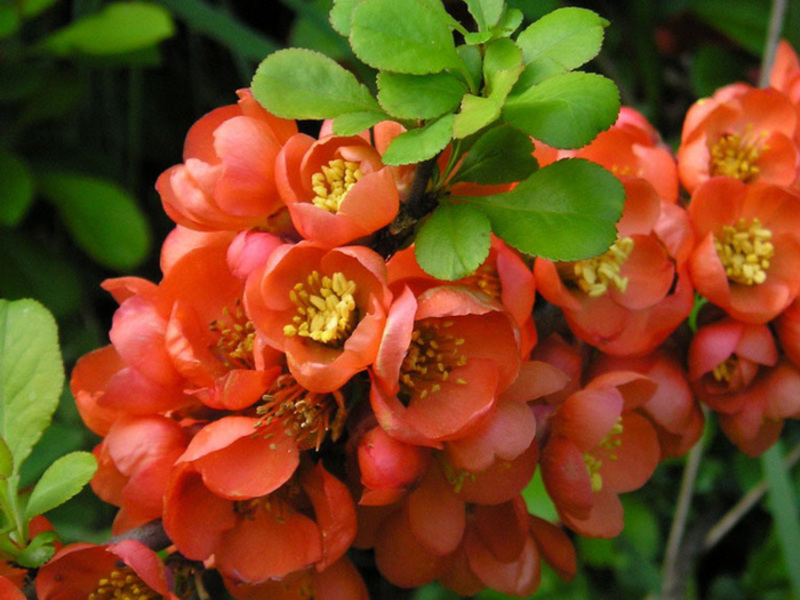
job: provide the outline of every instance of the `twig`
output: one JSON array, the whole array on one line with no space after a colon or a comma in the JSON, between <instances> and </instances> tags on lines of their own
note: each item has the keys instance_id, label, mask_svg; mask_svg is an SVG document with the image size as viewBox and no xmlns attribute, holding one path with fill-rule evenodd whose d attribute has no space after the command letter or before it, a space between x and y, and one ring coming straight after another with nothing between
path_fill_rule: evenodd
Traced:
<instances>
[{"instance_id":1,"label":"twig","mask_svg":"<svg viewBox=\"0 0 800 600\"><path fill-rule=\"evenodd\" d=\"M770 73L775 56L783 25L787 4L786 0L773 0L767 36L765 43L758 83L761 88L769 86Z\"/></svg>"},{"instance_id":2,"label":"twig","mask_svg":"<svg viewBox=\"0 0 800 600\"><path fill-rule=\"evenodd\" d=\"M684 535L695 484L703 451L703 445L701 440L691 450L683 473L677 507L670 531L663 567L661 600L676 600L682 598L687 581L684 576L685 566L691 559L687 552L682 552Z\"/></svg>"},{"instance_id":3,"label":"twig","mask_svg":"<svg viewBox=\"0 0 800 600\"><path fill-rule=\"evenodd\" d=\"M762 480L735 504L708 532L703 543L703 550L707 551L713 548L754 506L758 504L766 493L768 488L766 481ZM787 469L791 469L800 459L800 445L798 443L784 459L784 464Z\"/></svg>"}]
</instances>

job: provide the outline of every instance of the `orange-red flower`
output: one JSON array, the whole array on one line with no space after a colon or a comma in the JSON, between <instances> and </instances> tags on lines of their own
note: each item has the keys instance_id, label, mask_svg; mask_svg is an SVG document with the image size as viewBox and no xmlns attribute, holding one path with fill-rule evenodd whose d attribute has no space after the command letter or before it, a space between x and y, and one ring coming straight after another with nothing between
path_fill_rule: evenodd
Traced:
<instances>
[{"instance_id":1,"label":"orange-red flower","mask_svg":"<svg viewBox=\"0 0 800 600\"><path fill-rule=\"evenodd\" d=\"M239 90L239 104L219 108L202 117L188 132L184 147L183 164L171 167L158 178L156 185L166 212L175 222L189 228L201 230L243 230L253 228L284 230L286 225L281 216L285 207L279 196L274 177L275 161L282 146L297 130L296 123L275 117L262 108L252 96L249 90Z\"/></svg>"},{"instance_id":2,"label":"orange-red flower","mask_svg":"<svg viewBox=\"0 0 800 600\"><path fill-rule=\"evenodd\" d=\"M770 86L786 94L796 107L800 104L800 62L796 53L790 44L785 40L781 40L778 46L773 65L770 74Z\"/></svg>"},{"instance_id":3,"label":"orange-red flower","mask_svg":"<svg viewBox=\"0 0 800 600\"><path fill-rule=\"evenodd\" d=\"M281 197L289 209L294 226L304 238L332 247L348 243L371 234L392 221L398 212L399 195L391 170L383 165L379 153L359 136L347 137L327 136L317 141L305 134L298 134L289 139L277 158L276 179Z\"/></svg>"},{"instance_id":4,"label":"orange-red flower","mask_svg":"<svg viewBox=\"0 0 800 600\"><path fill-rule=\"evenodd\" d=\"M798 124L797 110L785 95L774 89L758 89L740 84L720 89L713 97L700 100L687 112L678 153L678 168L682 184L692 194L702 182L716 176L724 176L748 183L759 181L788 186L796 182L800 173L800 152L795 141Z\"/></svg>"},{"instance_id":5,"label":"orange-red flower","mask_svg":"<svg viewBox=\"0 0 800 600\"><path fill-rule=\"evenodd\" d=\"M607 252L597 257L572 263L556 263L540 258L536 260L534 267L538 290L547 300L561 308L572 331L580 338L607 353L617 355L642 355L650 352L667 338L689 314L694 299L685 264L694 240L686 213L678 206L659 199L651 185L641 178L623 178L627 195L623 216L618 225L618 239Z\"/></svg>"},{"instance_id":6,"label":"orange-red flower","mask_svg":"<svg viewBox=\"0 0 800 600\"><path fill-rule=\"evenodd\" d=\"M657 386L651 379L628 370L602 374L564 401L552 418L550 436L544 445L541 462L543 480L564 524L579 533L595 537L614 537L623 529L622 507L617 494L639 488L648 480L661 458L656 428L638 411L655 393Z\"/></svg>"},{"instance_id":7,"label":"orange-red flower","mask_svg":"<svg viewBox=\"0 0 800 600\"><path fill-rule=\"evenodd\" d=\"M694 195L689 208L689 214L695 234L696 244L689 261L691 278L698 292L737 320L752 323L764 323L774 318L792 303L800 289L800 194L782 187L761 183L746 184L731 178L714 178L700 187Z\"/></svg>"},{"instance_id":8,"label":"orange-red flower","mask_svg":"<svg viewBox=\"0 0 800 600\"><path fill-rule=\"evenodd\" d=\"M177 549L185 556L194 560L206 560L213 557L213 565L231 582L257 583L272 579L278 580L296 571L314 567L321 571L341 558L354 539L356 526L354 505L347 488L319 464L315 466L305 465L284 485L268 495L244 500L231 500L216 495L204 484L202 475L188 462L177 467L165 498L164 527Z\"/></svg>"},{"instance_id":9,"label":"orange-red flower","mask_svg":"<svg viewBox=\"0 0 800 600\"><path fill-rule=\"evenodd\" d=\"M25 596L17 585L11 580L3 576L0 576L0 596L6 600L26 600Z\"/></svg>"},{"instance_id":10,"label":"orange-red flower","mask_svg":"<svg viewBox=\"0 0 800 600\"><path fill-rule=\"evenodd\" d=\"M370 366L376 357L391 299L387 285L385 263L379 255L366 247L355 246L330 249L314 242L302 242L296 245L282 245L271 254L266 266L253 272L248 279L245 295L245 305L255 327L271 347L285 353L289 369L299 384L308 390L323 393L337 390L354 375Z\"/></svg>"},{"instance_id":11,"label":"orange-red flower","mask_svg":"<svg viewBox=\"0 0 800 600\"><path fill-rule=\"evenodd\" d=\"M97 545L85 543L78 543L65 546L39 571L36 581L36 593L39 600L85 600L90 597L109 598L136 598L140 600L178 600L177 596L170 590L166 569L157 554L139 542L132 540L124 540L108 545Z\"/></svg>"}]
</instances>

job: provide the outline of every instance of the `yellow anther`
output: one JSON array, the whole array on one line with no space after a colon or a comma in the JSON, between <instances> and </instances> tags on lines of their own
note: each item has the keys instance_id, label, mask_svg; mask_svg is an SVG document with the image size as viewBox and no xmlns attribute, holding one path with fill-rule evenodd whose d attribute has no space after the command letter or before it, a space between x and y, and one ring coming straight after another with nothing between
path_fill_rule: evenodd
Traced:
<instances>
[{"instance_id":1,"label":"yellow anther","mask_svg":"<svg viewBox=\"0 0 800 600\"><path fill-rule=\"evenodd\" d=\"M88 595L87 600L157 600L164 597L146 585L130 567L124 566L113 570L108 576L100 579L95 590Z\"/></svg>"},{"instance_id":2,"label":"yellow anther","mask_svg":"<svg viewBox=\"0 0 800 600\"><path fill-rule=\"evenodd\" d=\"M316 206L334 214L338 212L346 195L355 183L363 176L359 164L341 159L331 160L326 166L321 166L321 171L314 174L311 179L311 187L316 195L311 202Z\"/></svg>"},{"instance_id":3,"label":"yellow anther","mask_svg":"<svg viewBox=\"0 0 800 600\"><path fill-rule=\"evenodd\" d=\"M292 318L292 322L284 326L284 335L291 337L297 335L328 345L341 346L352 331L357 321L357 311L354 295L356 288L355 283L349 280L340 272L334 273L332 277L323 277L315 270L307 278L308 291L305 283L299 282L289 293L289 298L297 307L296 313Z\"/></svg>"},{"instance_id":4,"label":"yellow anther","mask_svg":"<svg viewBox=\"0 0 800 600\"><path fill-rule=\"evenodd\" d=\"M772 236L771 231L762 227L759 219L755 218L748 222L741 217L735 226L727 225L723 227L720 235L715 235L714 242L716 250L728 278L733 282L748 285L754 285L762 283L766 280L770 262L774 255L774 247L770 240Z\"/></svg>"},{"instance_id":5,"label":"yellow anther","mask_svg":"<svg viewBox=\"0 0 800 600\"><path fill-rule=\"evenodd\" d=\"M768 148L764 145L764 139L768 136L767 132L763 131L757 136L752 133L752 126L748 126L744 134L730 133L723 134L710 150L710 159L709 171L711 176L726 176L747 182L751 181L761 172L757 163L763 151Z\"/></svg>"},{"instance_id":6,"label":"yellow anther","mask_svg":"<svg viewBox=\"0 0 800 600\"><path fill-rule=\"evenodd\" d=\"M738 357L732 356L727 359L712 369L712 375L717 382L730 382L732 376L738 365Z\"/></svg>"},{"instance_id":7,"label":"yellow anther","mask_svg":"<svg viewBox=\"0 0 800 600\"><path fill-rule=\"evenodd\" d=\"M253 348L255 339L255 328L252 322L248 320L244 312L240 307L240 301L236 300L236 311L231 311L227 307L223 308L223 318L212 321L209 327L211 331L220 334L215 347L212 351L228 368L242 368L249 369L254 368Z\"/></svg>"},{"instance_id":8,"label":"yellow anther","mask_svg":"<svg viewBox=\"0 0 800 600\"><path fill-rule=\"evenodd\" d=\"M634 247L634 242L632 238L626 237L617 240L604 254L596 257L576 262L573 267L573 272L579 287L591 297L599 297L607 293L609 286L613 285L620 291L624 293L627 288L628 278L620 276L622 267L628 258Z\"/></svg>"},{"instance_id":9,"label":"yellow anther","mask_svg":"<svg viewBox=\"0 0 800 600\"><path fill-rule=\"evenodd\" d=\"M401 385L401 401L410 400L411 392L416 392L421 400L440 391L443 383L451 381L450 375L453 369L465 365L467 358L458 347L464 344L464 338L456 338L445 330L452 325L451 321L441 323L433 321L417 325L412 333L410 344L403 361L399 380ZM464 378L456 378L455 383L466 384Z\"/></svg>"},{"instance_id":10,"label":"yellow anther","mask_svg":"<svg viewBox=\"0 0 800 600\"><path fill-rule=\"evenodd\" d=\"M618 460L618 450L622 444L622 437L623 430L622 417L619 417L606 435L592 451L583 453L583 457L590 479L593 492L598 492L602 490L603 486L603 479L601 471L604 460Z\"/></svg>"}]
</instances>

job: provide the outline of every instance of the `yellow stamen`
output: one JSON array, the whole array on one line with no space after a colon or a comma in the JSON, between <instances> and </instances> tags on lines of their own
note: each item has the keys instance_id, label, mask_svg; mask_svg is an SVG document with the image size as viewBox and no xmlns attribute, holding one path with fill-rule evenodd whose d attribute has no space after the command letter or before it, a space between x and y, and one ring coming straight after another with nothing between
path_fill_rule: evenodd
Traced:
<instances>
[{"instance_id":1,"label":"yellow stamen","mask_svg":"<svg viewBox=\"0 0 800 600\"><path fill-rule=\"evenodd\" d=\"M284 335L289 336L299 335L330 346L341 346L353 330L357 322L357 311L354 295L356 291L356 283L346 278L341 272L336 272L330 277L321 275L315 269L307 278L306 283L298 282L289 293L290 300L297 306L297 313L292 319L292 323L284 326Z\"/></svg>"},{"instance_id":2,"label":"yellow stamen","mask_svg":"<svg viewBox=\"0 0 800 600\"><path fill-rule=\"evenodd\" d=\"M465 285L477 287L479 289L491 298L497 301L501 296L502 288L497 269L488 263L481 266L477 269L468 277L463 279L459 282Z\"/></svg>"},{"instance_id":3,"label":"yellow stamen","mask_svg":"<svg viewBox=\"0 0 800 600\"><path fill-rule=\"evenodd\" d=\"M738 365L738 357L732 356L713 368L712 375L717 382L730 382L732 376Z\"/></svg>"},{"instance_id":4,"label":"yellow stamen","mask_svg":"<svg viewBox=\"0 0 800 600\"><path fill-rule=\"evenodd\" d=\"M362 176L359 164L341 159L336 159L329 162L327 166L322 166L321 171L312 175L311 181L312 189L316 195L311 202L316 206L335 214L339 211L342 202L348 192Z\"/></svg>"},{"instance_id":5,"label":"yellow stamen","mask_svg":"<svg viewBox=\"0 0 800 600\"><path fill-rule=\"evenodd\" d=\"M462 338L456 338L449 330L453 325L453 321L443 321L434 320L421 322L413 329L411 342L401 366L400 382L401 386L400 401L410 401L411 395L416 392L420 398L425 399L428 395L440 392L442 383L450 381L450 374L453 369L467 364L467 356L459 349L466 341ZM455 378L454 383L461 385L467 383L461 378Z\"/></svg>"},{"instance_id":6,"label":"yellow stamen","mask_svg":"<svg viewBox=\"0 0 800 600\"><path fill-rule=\"evenodd\" d=\"M726 272L728 279L736 283L751 285L763 283L767 277L767 272L770 266L770 260L774 255L774 246L770 241L772 237L771 231L762 227L758 218L754 218L750 223L741 218L735 226L728 225L723 226L721 235L715 236L714 242L717 253Z\"/></svg>"},{"instance_id":7,"label":"yellow stamen","mask_svg":"<svg viewBox=\"0 0 800 600\"><path fill-rule=\"evenodd\" d=\"M87 600L155 600L164 598L143 582L133 569L127 566L123 566L114 570L105 578L100 579L98 586L94 592L90 593Z\"/></svg>"},{"instance_id":8,"label":"yellow stamen","mask_svg":"<svg viewBox=\"0 0 800 600\"><path fill-rule=\"evenodd\" d=\"M227 307L223 308L223 317L210 322L210 330L220 335L215 346L211 351L229 368L250 369L254 368L253 347L255 336L255 329L253 323L249 321L241 307L241 301L237 299L233 311Z\"/></svg>"},{"instance_id":9,"label":"yellow stamen","mask_svg":"<svg viewBox=\"0 0 800 600\"><path fill-rule=\"evenodd\" d=\"M710 176L728 176L746 182L752 181L760 172L757 162L763 151L768 148L763 143L768 134L764 131L758 136L754 136L752 132L752 126L748 126L744 134L730 133L723 134L710 150Z\"/></svg>"},{"instance_id":10,"label":"yellow stamen","mask_svg":"<svg viewBox=\"0 0 800 600\"><path fill-rule=\"evenodd\" d=\"M573 269L579 287L591 297L600 297L607 293L609 286L613 284L618 290L624 293L627 289L628 277L620 277L621 269L635 246L632 238L626 237L617 240L604 254L596 257L576 262Z\"/></svg>"},{"instance_id":11,"label":"yellow stamen","mask_svg":"<svg viewBox=\"0 0 800 600\"><path fill-rule=\"evenodd\" d=\"M603 480L601 470L604 460L618 460L618 450L622 443L621 437L623 430L622 417L619 417L615 423L597 447L591 451L583 454L585 464L590 477L593 492L600 492L603 487Z\"/></svg>"}]
</instances>

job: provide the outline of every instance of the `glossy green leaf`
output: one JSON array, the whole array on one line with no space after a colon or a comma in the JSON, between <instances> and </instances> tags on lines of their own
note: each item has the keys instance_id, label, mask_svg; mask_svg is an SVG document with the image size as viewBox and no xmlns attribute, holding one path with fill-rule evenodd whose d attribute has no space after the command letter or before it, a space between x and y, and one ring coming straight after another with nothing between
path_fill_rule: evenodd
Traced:
<instances>
[{"instance_id":1,"label":"glossy green leaf","mask_svg":"<svg viewBox=\"0 0 800 600\"><path fill-rule=\"evenodd\" d=\"M139 50L158 43L174 34L175 28L170 13L163 7L147 2L132 1L110 3L97 13L85 17L68 25L45 38L37 47L41 50L59 56L66 56L78 54L100 55L119 54Z\"/></svg>"},{"instance_id":2,"label":"glossy green leaf","mask_svg":"<svg viewBox=\"0 0 800 600\"><path fill-rule=\"evenodd\" d=\"M480 86L482 77L482 64L483 60L482 55L479 49L473 46L465 45L457 46L457 52L465 68L463 74L469 78L470 91L477 92Z\"/></svg>"},{"instance_id":3,"label":"glossy green leaf","mask_svg":"<svg viewBox=\"0 0 800 600\"><path fill-rule=\"evenodd\" d=\"M350 30L352 22L352 15L353 11L363 0L334 0L329 16L331 24L337 32L346 37L350 36Z\"/></svg>"},{"instance_id":4,"label":"glossy green leaf","mask_svg":"<svg viewBox=\"0 0 800 600\"><path fill-rule=\"evenodd\" d=\"M420 162L434 157L446 147L452 137L453 125L453 115L446 115L424 127L406 131L392 140L382 158L385 165L402 165Z\"/></svg>"},{"instance_id":5,"label":"glossy green leaf","mask_svg":"<svg viewBox=\"0 0 800 600\"><path fill-rule=\"evenodd\" d=\"M499 21L503 13L503 9L505 8L503 0L465 0L469 11L472 15L481 31L493 26Z\"/></svg>"},{"instance_id":6,"label":"glossy green leaf","mask_svg":"<svg viewBox=\"0 0 800 600\"><path fill-rule=\"evenodd\" d=\"M417 234L415 241L415 254L418 264L429 274L439 279L448 281L460 279L469 275L484 262L489 253L491 226L487 217L478 210L470 206L445 203L440 205L422 225Z\"/></svg>"},{"instance_id":7,"label":"glossy green leaf","mask_svg":"<svg viewBox=\"0 0 800 600\"><path fill-rule=\"evenodd\" d=\"M379 103L387 113L401 119L431 119L453 111L457 108L466 91L466 85L458 78L448 73L436 73L425 75L414 75L382 71L377 78Z\"/></svg>"},{"instance_id":8,"label":"glossy green leaf","mask_svg":"<svg viewBox=\"0 0 800 600\"><path fill-rule=\"evenodd\" d=\"M453 180L491 185L521 181L531 175L537 169L537 161L532 155L534 147L528 135L508 125L502 125L489 130L479 137L466 154Z\"/></svg>"},{"instance_id":9,"label":"glossy green leaf","mask_svg":"<svg viewBox=\"0 0 800 600\"><path fill-rule=\"evenodd\" d=\"M0 226L12 227L18 224L24 217L33 200L34 185L31 172L25 163L18 157L8 152L0 150L0 200Z\"/></svg>"},{"instance_id":10,"label":"glossy green leaf","mask_svg":"<svg viewBox=\"0 0 800 600\"><path fill-rule=\"evenodd\" d=\"M52 315L37 301L26 299L11 302L0 298L0 435L5 441L14 459L14 470L18 469L48 425L56 408L64 381L64 370L61 358L56 324Z\"/></svg>"},{"instance_id":11,"label":"glossy green leaf","mask_svg":"<svg viewBox=\"0 0 800 600\"><path fill-rule=\"evenodd\" d=\"M461 200L479 208L490 218L494 233L522 252L554 260L578 260L601 254L614 242L617 234L615 225L621 215L624 198L624 189L618 179L597 164L580 159L560 160L540 169L509 192L491 196L462 198Z\"/></svg>"},{"instance_id":12,"label":"glossy green leaf","mask_svg":"<svg viewBox=\"0 0 800 600\"><path fill-rule=\"evenodd\" d=\"M33 490L26 507L25 515L27 519L43 514L67 501L77 494L89 481L97 469L97 461L90 452L78 451L63 456L57 460L45 471Z\"/></svg>"},{"instance_id":13,"label":"glossy green leaf","mask_svg":"<svg viewBox=\"0 0 800 600\"><path fill-rule=\"evenodd\" d=\"M493 35L492 32L487 30L488 31L471 32L467 33L464 37L464 41L467 45L472 46L477 46L485 43L491 39Z\"/></svg>"},{"instance_id":14,"label":"glossy green leaf","mask_svg":"<svg viewBox=\"0 0 800 600\"><path fill-rule=\"evenodd\" d=\"M580 72L570 72L549 78L517 95L512 95L507 99L503 113L505 120L537 139L556 148L578 148L587 144L600 132L611 126L616 119L620 106L619 92L612 81L600 75Z\"/></svg>"},{"instance_id":15,"label":"glossy green leaf","mask_svg":"<svg viewBox=\"0 0 800 600\"><path fill-rule=\"evenodd\" d=\"M509 94L523 69L522 54L518 47L510 39L502 38L487 44L483 66L488 95L501 104Z\"/></svg>"},{"instance_id":16,"label":"glossy green leaf","mask_svg":"<svg viewBox=\"0 0 800 600\"><path fill-rule=\"evenodd\" d=\"M334 118L345 113L380 112L380 107L366 86L358 82L353 74L325 55L310 50L293 48L275 52L261 62L252 80L251 89L256 100L269 111L278 116L291 119L317 119Z\"/></svg>"},{"instance_id":17,"label":"glossy green leaf","mask_svg":"<svg viewBox=\"0 0 800 600\"><path fill-rule=\"evenodd\" d=\"M492 28L494 37L509 37L517 30L524 20L524 15L522 11L515 8L508 8L503 14L497 25Z\"/></svg>"},{"instance_id":18,"label":"glossy green leaf","mask_svg":"<svg viewBox=\"0 0 800 600\"><path fill-rule=\"evenodd\" d=\"M517 38L517 44L522 50L526 65L535 74L534 81L540 81L549 76L578 68L593 58L599 53L604 38L604 29L609 23L594 12L581 8L569 7L557 10L543 17L524 30Z\"/></svg>"},{"instance_id":19,"label":"glossy green leaf","mask_svg":"<svg viewBox=\"0 0 800 600\"><path fill-rule=\"evenodd\" d=\"M450 18L439 0L365 0L353 10L350 34L350 42L354 52L361 61L377 69L419 75L439 72L449 68L458 68L460 63L451 31Z\"/></svg>"},{"instance_id":20,"label":"glossy green leaf","mask_svg":"<svg viewBox=\"0 0 800 600\"><path fill-rule=\"evenodd\" d=\"M453 136L458 139L462 139L478 131L498 119L500 115L501 107L501 103L492 98L487 98L471 95L465 95L462 101L459 113L455 115L453 130Z\"/></svg>"},{"instance_id":21,"label":"glossy green leaf","mask_svg":"<svg viewBox=\"0 0 800 600\"><path fill-rule=\"evenodd\" d=\"M111 180L65 171L49 171L40 173L37 179L43 196L58 209L64 223L76 243L98 263L113 269L126 270L135 267L145 259L150 247L151 233L148 223L131 194Z\"/></svg>"},{"instance_id":22,"label":"glossy green leaf","mask_svg":"<svg viewBox=\"0 0 800 600\"><path fill-rule=\"evenodd\" d=\"M333 122L333 131L335 135L344 136L355 135L368 129L378 123L389 118L383 112L356 112L354 113L345 113L335 118Z\"/></svg>"},{"instance_id":23,"label":"glossy green leaf","mask_svg":"<svg viewBox=\"0 0 800 600\"><path fill-rule=\"evenodd\" d=\"M58 540L58 534L53 531L44 531L36 536L15 558L15 562L26 568L34 569L42 566L51 559L55 552L54 542Z\"/></svg>"},{"instance_id":24,"label":"glossy green leaf","mask_svg":"<svg viewBox=\"0 0 800 600\"><path fill-rule=\"evenodd\" d=\"M14 458L8 446L1 436L0 439L0 480L8 478L14 471Z\"/></svg>"},{"instance_id":25,"label":"glossy green leaf","mask_svg":"<svg viewBox=\"0 0 800 600\"><path fill-rule=\"evenodd\" d=\"M82 288L78 270L62 256L45 247L38 241L16 232L0 232L0 271L3 275L0 279L0 296L9 299L33 298L41 302L58 317L66 316L80 308L82 297Z\"/></svg>"}]
</instances>

